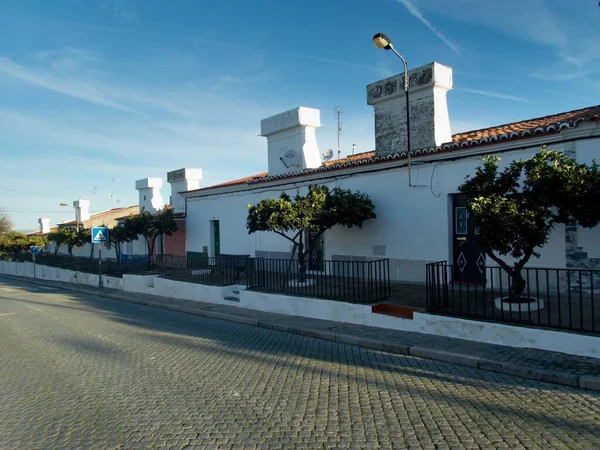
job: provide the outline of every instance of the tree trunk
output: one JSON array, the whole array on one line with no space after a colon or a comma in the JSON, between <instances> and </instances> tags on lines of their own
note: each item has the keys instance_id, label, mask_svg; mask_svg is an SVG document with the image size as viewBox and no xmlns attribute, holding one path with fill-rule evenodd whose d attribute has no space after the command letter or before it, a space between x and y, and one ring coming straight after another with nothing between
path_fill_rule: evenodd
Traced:
<instances>
[{"instance_id":1,"label":"tree trunk","mask_svg":"<svg viewBox=\"0 0 600 450\"><path fill-rule=\"evenodd\" d=\"M90 258L93 258L94 248L94 243L91 243L91 247Z\"/></svg>"},{"instance_id":2,"label":"tree trunk","mask_svg":"<svg viewBox=\"0 0 600 450\"><path fill-rule=\"evenodd\" d=\"M523 277L521 272L522 268L520 267L516 267L510 272L511 281L511 285L509 291L509 301L516 302L520 300L522 295L525 290L526 286L526 282Z\"/></svg>"},{"instance_id":3,"label":"tree trunk","mask_svg":"<svg viewBox=\"0 0 600 450\"><path fill-rule=\"evenodd\" d=\"M298 251L299 276L298 282L306 282L306 254L304 250L303 238L301 233L299 238Z\"/></svg>"}]
</instances>

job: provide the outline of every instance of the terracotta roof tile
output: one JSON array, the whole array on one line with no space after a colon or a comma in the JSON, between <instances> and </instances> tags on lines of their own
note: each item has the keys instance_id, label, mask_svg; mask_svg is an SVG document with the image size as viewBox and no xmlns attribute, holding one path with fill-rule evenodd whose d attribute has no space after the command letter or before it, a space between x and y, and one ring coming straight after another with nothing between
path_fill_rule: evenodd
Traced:
<instances>
[{"instance_id":1,"label":"terracotta roof tile","mask_svg":"<svg viewBox=\"0 0 600 450\"><path fill-rule=\"evenodd\" d=\"M546 128L553 125L557 127L564 123L568 123L579 120L598 120L600 116L600 105L596 106L590 107L528 120L483 129L460 133L453 135L452 140L456 143L483 139L516 132L521 133L530 130L535 130L541 127Z\"/></svg>"},{"instance_id":2,"label":"terracotta roof tile","mask_svg":"<svg viewBox=\"0 0 600 450\"><path fill-rule=\"evenodd\" d=\"M454 134L451 141L435 148L427 149L413 150L412 154L416 157L432 153L454 151L493 143L498 141L527 138L535 135L556 133L565 128L573 128L581 121L593 121L600 120L600 105L561 113L472 131ZM223 183L196 190L201 191L214 188L242 184L251 184L276 179L290 178L316 172L333 170L347 167L402 159L406 157L406 152L377 158L375 151L370 151L348 156L344 158L325 162L319 168L306 170L302 172L289 173L270 177L267 172L252 176Z\"/></svg>"}]
</instances>

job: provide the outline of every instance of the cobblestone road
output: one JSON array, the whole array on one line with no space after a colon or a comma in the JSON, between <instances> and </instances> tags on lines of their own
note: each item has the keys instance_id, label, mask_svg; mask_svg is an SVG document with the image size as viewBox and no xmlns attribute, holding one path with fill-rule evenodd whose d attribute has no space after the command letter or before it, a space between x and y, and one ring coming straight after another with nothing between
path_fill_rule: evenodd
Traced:
<instances>
[{"instance_id":1,"label":"cobblestone road","mask_svg":"<svg viewBox=\"0 0 600 450\"><path fill-rule=\"evenodd\" d=\"M600 448L600 394L531 381L444 363L365 350L358 347L173 312L17 282L0 282L0 448L142 448L155 447L195 448Z\"/></svg>"}]
</instances>

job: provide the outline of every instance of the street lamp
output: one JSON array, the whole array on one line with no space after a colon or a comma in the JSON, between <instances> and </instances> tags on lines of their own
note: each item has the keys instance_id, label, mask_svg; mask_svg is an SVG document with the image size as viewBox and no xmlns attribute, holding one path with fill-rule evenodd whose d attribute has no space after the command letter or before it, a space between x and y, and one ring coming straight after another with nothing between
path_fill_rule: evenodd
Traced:
<instances>
[{"instance_id":1,"label":"street lamp","mask_svg":"<svg viewBox=\"0 0 600 450\"><path fill-rule=\"evenodd\" d=\"M408 184L410 188L412 186L411 179L411 153L410 130L409 101L409 79L408 66L407 62L399 52L394 47L390 39L384 33L376 33L373 38L373 42L376 47L380 49L391 50L400 58L403 63L404 69L404 87L406 102L406 116L407 138L407 152L408 174Z\"/></svg>"}]
</instances>

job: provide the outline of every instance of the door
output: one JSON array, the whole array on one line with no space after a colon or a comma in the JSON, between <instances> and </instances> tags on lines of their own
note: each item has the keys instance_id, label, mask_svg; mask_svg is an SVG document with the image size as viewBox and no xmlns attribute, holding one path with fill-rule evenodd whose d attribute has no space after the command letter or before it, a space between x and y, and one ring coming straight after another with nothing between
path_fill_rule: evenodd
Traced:
<instances>
[{"instance_id":1,"label":"door","mask_svg":"<svg viewBox=\"0 0 600 450\"><path fill-rule=\"evenodd\" d=\"M211 220L211 253L214 258L220 256L220 229L219 220Z\"/></svg>"},{"instance_id":2,"label":"door","mask_svg":"<svg viewBox=\"0 0 600 450\"><path fill-rule=\"evenodd\" d=\"M480 251L478 245L478 237L479 233L478 228L474 226L473 222L470 218L470 213L467 206L466 198L462 195L453 195L453 219L453 263L454 267L453 274L453 281L459 282L478 283L485 284L485 265L486 263L485 254Z\"/></svg>"},{"instance_id":3,"label":"door","mask_svg":"<svg viewBox=\"0 0 600 450\"><path fill-rule=\"evenodd\" d=\"M313 245L309 252L308 257L308 270L321 271L325 271L324 256L324 236L322 233L316 240ZM307 235L307 241L308 243L312 242L313 238L310 232Z\"/></svg>"}]
</instances>

